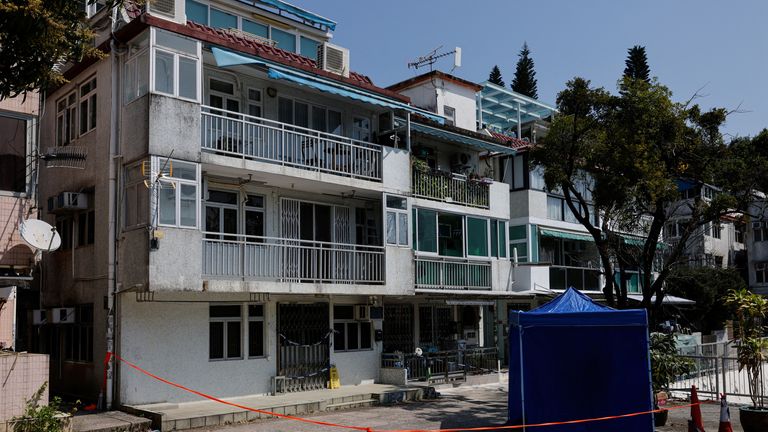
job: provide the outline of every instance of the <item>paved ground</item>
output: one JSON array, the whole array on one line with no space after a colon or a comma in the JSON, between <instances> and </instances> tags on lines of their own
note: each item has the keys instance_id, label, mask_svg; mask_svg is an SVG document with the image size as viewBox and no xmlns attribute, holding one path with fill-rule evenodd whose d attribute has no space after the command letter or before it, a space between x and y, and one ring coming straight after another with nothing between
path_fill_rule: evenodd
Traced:
<instances>
[{"instance_id":1,"label":"paved ground","mask_svg":"<svg viewBox=\"0 0 768 432\"><path fill-rule=\"evenodd\" d=\"M471 388L463 387L447 390L441 390L442 398L435 401L407 403L393 406L341 411L314 415L309 418L340 424L370 427L375 430L410 429L422 429L433 430L449 428L463 428L500 425L506 420L507 400L506 386L492 385ZM220 432L323 432L344 430L286 420L268 420L249 424L212 428L203 428L195 430L199 432L208 430ZM657 429L657 432L687 432L687 420L691 414L689 409L671 410L667 426ZM702 406L702 410L706 431L716 432L719 424L719 404L707 404ZM738 423L738 408L732 408L734 432L743 432Z\"/></svg>"}]
</instances>

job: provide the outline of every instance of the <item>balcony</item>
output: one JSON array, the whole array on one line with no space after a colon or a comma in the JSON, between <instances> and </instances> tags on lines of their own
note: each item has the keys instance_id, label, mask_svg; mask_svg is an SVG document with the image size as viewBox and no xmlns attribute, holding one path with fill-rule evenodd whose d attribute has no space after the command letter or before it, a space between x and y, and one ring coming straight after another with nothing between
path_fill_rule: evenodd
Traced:
<instances>
[{"instance_id":1,"label":"balcony","mask_svg":"<svg viewBox=\"0 0 768 432\"><path fill-rule=\"evenodd\" d=\"M413 193L416 197L486 209L489 209L489 184L481 181L471 180L460 174L429 171L425 171L413 168Z\"/></svg>"},{"instance_id":2,"label":"balcony","mask_svg":"<svg viewBox=\"0 0 768 432\"><path fill-rule=\"evenodd\" d=\"M201 105L201 146L204 151L245 159L256 160L313 171L378 182L382 182L382 147L374 144L263 118Z\"/></svg>"},{"instance_id":3,"label":"balcony","mask_svg":"<svg viewBox=\"0 0 768 432\"><path fill-rule=\"evenodd\" d=\"M203 243L203 277L248 280L263 280L279 282L308 283L356 284L384 284L384 246L366 246L295 239L213 233L205 232Z\"/></svg>"},{"instance_id":4,"label":"balcony","mask_svg":"<svg viewBox=\"0 0 768 432\"><path fill-rule=\"evenodd\" d=\"M491 262L439 257L432 258L420 257L415 259L416 265L416 289L445 290L492 290L492 271Z\"/></svg>"}]
</instances>

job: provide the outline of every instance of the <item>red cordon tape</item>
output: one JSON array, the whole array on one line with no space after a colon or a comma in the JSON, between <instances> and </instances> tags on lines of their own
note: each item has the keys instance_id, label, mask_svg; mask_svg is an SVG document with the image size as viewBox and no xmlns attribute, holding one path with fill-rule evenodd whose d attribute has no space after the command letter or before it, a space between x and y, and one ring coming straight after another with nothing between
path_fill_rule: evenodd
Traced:
<instances>
[{"instance_id":1,"label":"red cordon tape","mask_svg":"<svg viewBox=\"0 0 768 432\"><path fill-rule=\"evenodd\" d=\"M619 415L566 421L521 425L507 425L465 428L435 429L374 429L369 427L344 425L298 417L254 408L223 400L213 396L197 391L158 376L121 357L115 353L108 352L105 357L104 388L106 388L107 371L106 367L111 359L113 358L144 374L161 382L188 392L216 402L249 411L286 419L323 426L371 432L454 432L477 431L488 431L504 429L516 429L575 424L618 419L650 414L668 410L689 408L693 406L701 405L701 402L696 403L672 406L667 408Z\"/></svg>"}]
</instances>

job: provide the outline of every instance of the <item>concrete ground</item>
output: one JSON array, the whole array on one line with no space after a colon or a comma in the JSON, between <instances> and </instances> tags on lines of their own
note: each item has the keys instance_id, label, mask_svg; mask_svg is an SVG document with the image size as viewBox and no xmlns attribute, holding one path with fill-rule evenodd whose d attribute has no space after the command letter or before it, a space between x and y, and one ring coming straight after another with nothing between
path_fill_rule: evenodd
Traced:
<instances>
[{"instance_id":1,"label":"concrete ground","mask_svg":"<svg viewBox=\"0 0 768 432\"><path fill-rule=\"evenodd\" d=\"M407 403L390 406L384 406L316 414L307 418L338 424L371 427L374 431L400 429L436 430L450 428L465 428L501 425L506 421L507 405L507 390L505 385L486 385L471 387L466 386L450 389L439 389L442 396L439 400ZM194 429L198 432L206 431L229 432L321 432L350 430L333 428L294 421L277 419L259 421L255 423L209 428ZM687 420L690 416L690 408L671 410L666 427L657 428L657 432L688 432ZM707 403L702 406L702 414L706 431L714 432L718 430L720 408L718 404ZM733 432L743 432L738 421L738 407L731 407ZM541 428L542 432L546 432L546 428Z\"/></svg>"}]
</instances>

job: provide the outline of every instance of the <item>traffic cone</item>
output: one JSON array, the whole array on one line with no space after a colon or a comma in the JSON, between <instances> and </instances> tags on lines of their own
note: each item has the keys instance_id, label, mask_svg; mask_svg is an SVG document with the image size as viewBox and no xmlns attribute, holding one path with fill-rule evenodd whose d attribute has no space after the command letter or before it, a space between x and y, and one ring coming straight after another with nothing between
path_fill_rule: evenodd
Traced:
<instances>
[{"instance_id":1,"label":"traffic cone","mask_svg":"<svg viewBox=\"0 0 768 432\"><path fill-rule=\"evenodd\" d=\"M731 424L730 413L725 394L721 394L721 405L720 420L718 432L733 432L732 426Z\"/></svg>"},{"instance_id":2,"label":"traffic cone","mask_svg":"<svg viewBox=\"0 0 768 432\"><path fill-rule=\"evenodd\" d=\"M691 418L688 422L688 432L705 432L704 428L699 399L697 394L696 387L692 385L691 394Z\"/></svg>"}]
</instances>

